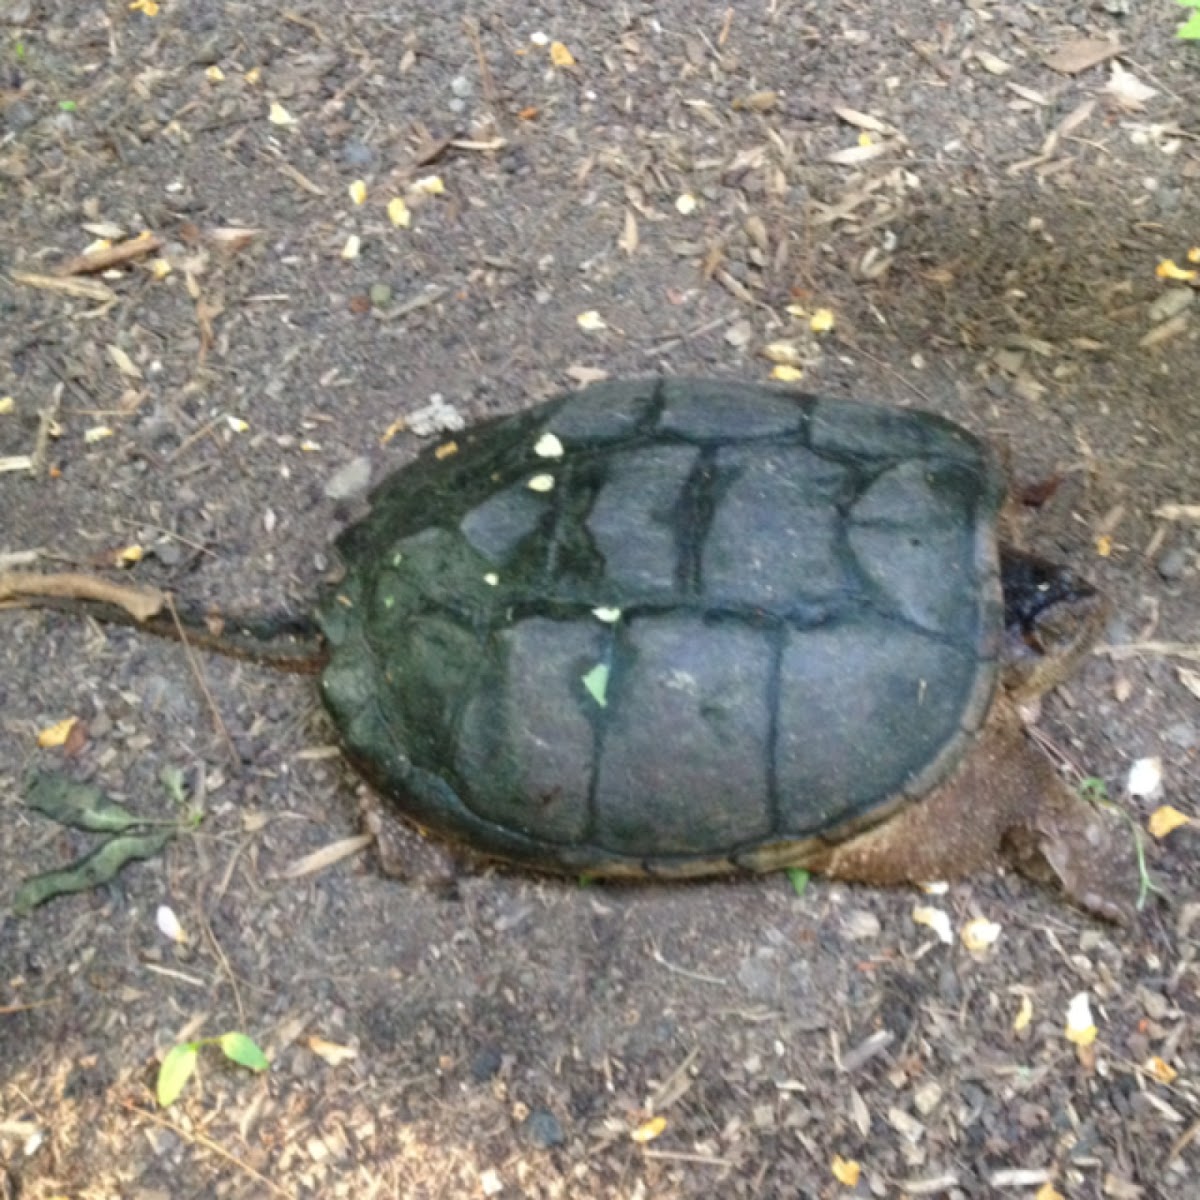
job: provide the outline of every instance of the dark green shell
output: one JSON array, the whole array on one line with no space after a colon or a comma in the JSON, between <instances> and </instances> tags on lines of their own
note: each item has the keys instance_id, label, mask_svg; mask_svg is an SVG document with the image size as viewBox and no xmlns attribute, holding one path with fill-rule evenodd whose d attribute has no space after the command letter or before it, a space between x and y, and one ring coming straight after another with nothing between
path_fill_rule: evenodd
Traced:
<instances>
[{"instance_id":1,"label":"dark green shell","mask_svg":"<svg viewBox=\"0 0 1200 1200\"><path fill-rule=\"evenodd\" d=\"M995 526L1003 488L994 461L977 438L940 417L721 381L657 380L600 384L476 428L391 475L373 495L371 513L338 540L348 574L318 612L333 652L322 690L350 757L371 783L421 824L492 854L547 869L679 874L786 863L792 848L869 824L943 779L958 762L987 713L995 685L1001 625Z\"/></svg>"}]
</instances>

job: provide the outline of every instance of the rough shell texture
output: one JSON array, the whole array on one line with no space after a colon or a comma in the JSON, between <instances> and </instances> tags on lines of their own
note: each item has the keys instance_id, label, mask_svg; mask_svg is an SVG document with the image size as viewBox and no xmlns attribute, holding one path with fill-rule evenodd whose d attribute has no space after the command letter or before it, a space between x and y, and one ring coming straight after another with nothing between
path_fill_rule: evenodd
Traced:
<instances>
[{"instance_id":1,"label":"rough shell texture","mask_svg":"<svg viewBox=\"0 0 1200 1200\"><path fill-rule=\"evenodd\" d=\"M602 384L473 429L451 453L430 451L382 483L368 516L338 542L348 573L318 614L334 652L322 688L351 758L372 783L421 824L496 855L551 869L689 874L732 866L777 866L815 838L845 836L926 791L953 770L986 715L996 682L1001 616L994 527L1002 489L993 459L974 436L938 417L719 381L653 380Z\"/></svg>"}]
</instances>

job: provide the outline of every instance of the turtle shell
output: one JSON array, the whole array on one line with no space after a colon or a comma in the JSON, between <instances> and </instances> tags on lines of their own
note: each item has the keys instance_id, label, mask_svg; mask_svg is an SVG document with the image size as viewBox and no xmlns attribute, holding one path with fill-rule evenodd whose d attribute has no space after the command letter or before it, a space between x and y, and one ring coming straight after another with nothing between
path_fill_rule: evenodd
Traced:
<instances>
[{"instance_id":1,"label":"turtle shell","mask_svg":"<svg viewBox=\"0 0 1200 1200\"><path fill-rule=\"evenodd\" d=\"M598 384L474 428L394 473L373 493L371 512L338 539L347 574L317 612L332 651L322 691L350 758L369 781L419 823L487 853L542 868L614 874L699 874L741 866L762 870L802 858L806 848L871 825L949 775L983 722L996 685L1002 621L995 529L1003 488L994 458L974 435L937 416L724 381L656 379Z\"/></svg>"}]
</instances>

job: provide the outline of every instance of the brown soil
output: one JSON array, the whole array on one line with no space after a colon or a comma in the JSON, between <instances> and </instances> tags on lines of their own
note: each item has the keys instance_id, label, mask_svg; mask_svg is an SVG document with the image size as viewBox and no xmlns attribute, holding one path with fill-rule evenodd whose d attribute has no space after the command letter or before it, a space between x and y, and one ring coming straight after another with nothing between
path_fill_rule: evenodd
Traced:
<instances>
[{"instance_id":1,"label":"brown soil","mask_svg":"<svg viewBox=\"0 0 1200 1200\"><path fill-rule=\"evenodd\" d=\"M34 469L0 471L0 565L107 570L126 546L147 551L123 576L229 612L303 611L331 568L330 536L353 514L366 464L375 479L408 460L422 439L389 427L439 394L466 419L519 407L598 372L768 376L763 346L790 341L811 390L934 408L996 438L1042 506L1025 524L1030 546L1080 565L1116 602L1106 649L1044 704L1039 725L1068 774L1096 776L1140 828L1162 802L1197 818L1197 523L1155 515L1162 505L1200 503L1199 340L1194 293L1155 271L1200 244L1200 47L1174 41L1175 7L1163 4L705 2L391 5L164 0L155 16L127 6L11 0L0 8L0 398L0 459L31 454ZM815 882L799 897L784 879L665 887L586 887L490 870L466 874L450 892L382 878L372 849L311 874L283 877L301 856L360 832L355 781L337 758L311 680L205 656L205 695L178 646L53 615L0 614L0 1197L623 1197L1167 1197L1200 1195L1196 824L1146 843L1158 888L1131 931L1102 926L1016 876L975 877L936 897ZM19 921L6 908L21 878L66 862L91 844L23 808L20 776L32 761L94 781L144 814L173 811L161 773L177 769L206 813L201 828L99 891L56 901ZM155 1108L157 1061L178 1040L236 1029L249 1033L273 1059L260 1077L209 1056L175 1107ZM164 246L92 281L112 296L85 298L38 284L100 234L150 229ZM1109 89L1112 60L1065 74L1045 56L1093 37L1120 39L1122 68L1156 91L1133 110ZM1099 1037L1082 1048L1063 1035L1069 1001L1087 992ZM1131 762L1162 758L1163 795L1125 797ZM973 955L956 936L977 915L1002 925L996 947ZM37 733L73 714L86 725L62 750L38 750ZM920 904L945 909L956 937L949 946L911 916ZM190 939L175 946L155 926L166 903ZM411 226L393 225L387 201L408 194ZM258 232L230 249L215 231L239 225ZM569 48L574 65L556 65L539 32ZM835 328L814 335L808 316L827 307ZM411 191L436 174L444 195Z\"/></svg>"}]
</instances>

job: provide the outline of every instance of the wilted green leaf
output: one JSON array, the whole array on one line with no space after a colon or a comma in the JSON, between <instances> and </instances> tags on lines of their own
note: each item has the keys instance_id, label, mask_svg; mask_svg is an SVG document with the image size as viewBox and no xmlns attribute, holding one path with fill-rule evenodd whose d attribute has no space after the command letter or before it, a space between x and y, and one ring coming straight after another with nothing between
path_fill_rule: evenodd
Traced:
<instances>
[{"instance_id":1,"label":"wilted green leaf","mask_svg":"<svg viewBox=\"0 0 1200 1200\"><path fill-rule=\"evenodd\" d=\"M200 1042L188 1042L173 1047L164 1058L159 1071L156 1087L156 1095L160 1107L169 1107L179 1096L195 1069Z\"/></svg>"},{"instance_id":2,"label":"wilted green leaf","mask_svg":"<svg viewBox=\"0 0 1200 1200\"><path fill-rule=\"evenodd\" d=\"M76 782L58 772L34 770L27 775L25 781L25 802L27 806L61 824L91 832L109 832L120 833L147 822L110 799L97 786Z\"/></svg>"},{"instance_id":3,"label":"wilted green leaf","mask_svg":"<svg viewBox=\"0 0 1200 1200\"><path fill-rule=\"evenodd\" d=\"M112 880L128 863L148 859L159 853L175 835L176 829L142 835L122 835L108 840L92 852L63 869L44 873L25 881L18 889L13 901L13 912L23 916L36 906L59 896L90 890Z\"/></svg>"}]
</instances>

